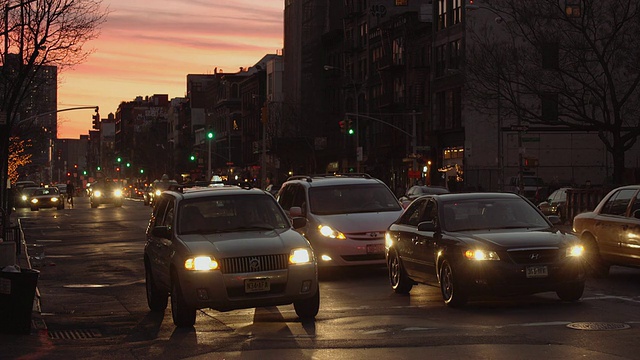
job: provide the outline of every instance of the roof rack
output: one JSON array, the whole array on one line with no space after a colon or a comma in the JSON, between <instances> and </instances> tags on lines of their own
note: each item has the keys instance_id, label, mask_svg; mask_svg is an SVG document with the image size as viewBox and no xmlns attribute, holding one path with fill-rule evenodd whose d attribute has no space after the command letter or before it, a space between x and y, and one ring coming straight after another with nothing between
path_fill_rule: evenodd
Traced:
<instances>
[{"instance_id":1,"label":"roof rack","mask_svg":"<svg viewBox=\"0 0 640 360\"><path fill-rule=\"evenodd\" d=\"M331 173L329 174L323 174L301 175L295 175L288 178L287 177L287 181L292 180L305 180L308 182L312 182L312 178L345 177L370 179L374 178L367 173Z\"/></svg>"}]
</instances>

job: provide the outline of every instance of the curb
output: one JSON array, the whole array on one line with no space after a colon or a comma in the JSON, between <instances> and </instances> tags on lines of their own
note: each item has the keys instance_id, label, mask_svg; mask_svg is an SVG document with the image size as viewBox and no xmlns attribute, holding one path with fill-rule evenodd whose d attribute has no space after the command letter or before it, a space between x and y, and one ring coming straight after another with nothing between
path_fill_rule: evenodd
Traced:
<instances>
[{"instance_id":1,"label":"curb","mask_svg":"<svg viewBox=\"0 0 640 360\"><path fill-rule=\"evenodd\" d=\"M46 324L42 318L41 299L41 295L38 287L36 285L35 293L32 310L32 316L31 320L32 326L32 331L34 330L38 331L43 330L47 330ZM18 261L19 267L24 268L33 269L28 252L28 248L22 227L20 219L17 219L17 223L19 228L20 238L20 243L21 249Z\"/></svg>"}]
</instances>

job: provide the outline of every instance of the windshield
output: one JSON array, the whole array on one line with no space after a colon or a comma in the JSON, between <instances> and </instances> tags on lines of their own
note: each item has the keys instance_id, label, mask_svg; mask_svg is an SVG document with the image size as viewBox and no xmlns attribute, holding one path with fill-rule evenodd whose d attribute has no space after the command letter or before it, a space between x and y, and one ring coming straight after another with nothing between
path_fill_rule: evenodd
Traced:
<instances>
[{"instance_id":1,"label":"windshield","mask_svg":"<svg viewBox=\"0 0 640 360\"><path fill-rule=\"evenodd\" d=\"M51 187L53 188L44 188L36 189L33 194L34 196L45 195L56 195L58 194L58 190L59 189Z\"/></svg>"},{"instance_id":2,"label":"windshield","mask_svg":"<svg viewBox=\"0 0 640 360\"><path fill-rule=\"evenodd\" d=\"M310 188L309 191L310 211L315 214L322 215L375 212L397 211L402 210L394 194L383 184L373 184L369 185L351 185L329 186Z\"/></svg>"},{"instance_id":3,"label":"windshield","mask_svg":"<svg viewBox=\"0 0 640 360\"><path fill-rule=\"evenodd\" d=\"M249 195L204 197L192 200L186 200L180 203L178 214L178 234L206 234L220 232L285 229L291 228L290 222L273 197L263 194L258 195Z\"/></svg>"},{"instance_id":4,"label":"windshield","mask_svg":"<svg viewBox=\"0 0 640 360\"><path fill-rule=\"evenodd\" d=\"M523 200L519 199L478 199L455 202L444 203L443 208L444 220L442 226L444 231L463 231L485 229L531 228L544 228L549 227L547 220L533 207Z\"/></svg>"}]
</instances>

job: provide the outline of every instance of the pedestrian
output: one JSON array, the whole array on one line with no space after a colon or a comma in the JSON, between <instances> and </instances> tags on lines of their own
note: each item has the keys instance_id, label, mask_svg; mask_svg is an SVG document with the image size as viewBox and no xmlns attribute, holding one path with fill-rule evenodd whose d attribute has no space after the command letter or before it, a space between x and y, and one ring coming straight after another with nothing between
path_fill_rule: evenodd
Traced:
<instances>
[{"instance_id":1,"label":"pedestrian","mask_svg":"<svg viewBox=\"0 0 640 360\"><path fill-rule=\"evenodd\" d=\"M66 188L67 194L67 201L70 205L72 209L74 205L73 197L74 195L75 188L72 182L70 181L68 181L67 186L67 190Z\"/></svg>"}]
</instances>

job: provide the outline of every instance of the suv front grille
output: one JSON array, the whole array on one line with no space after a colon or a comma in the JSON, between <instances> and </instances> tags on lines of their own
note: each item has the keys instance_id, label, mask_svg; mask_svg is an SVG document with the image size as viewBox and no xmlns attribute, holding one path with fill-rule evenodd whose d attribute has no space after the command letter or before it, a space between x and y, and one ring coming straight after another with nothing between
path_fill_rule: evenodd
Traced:
<instances>
[{"instance_id":1,"label":"suv front grille","mask_svg":"<svg viewBox=\"0 0 640 360\"><path fill-rule=\"evenodd\" d=\"M260 272L287 269L288 265L288 254L277 254L273 255L250 256L244 257L226 258L221 260L221 270L223 274L244 273Z\"/></svg>"}]
</instances>

